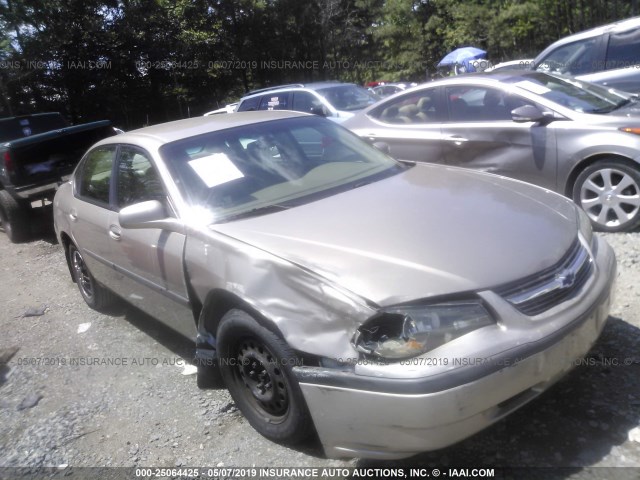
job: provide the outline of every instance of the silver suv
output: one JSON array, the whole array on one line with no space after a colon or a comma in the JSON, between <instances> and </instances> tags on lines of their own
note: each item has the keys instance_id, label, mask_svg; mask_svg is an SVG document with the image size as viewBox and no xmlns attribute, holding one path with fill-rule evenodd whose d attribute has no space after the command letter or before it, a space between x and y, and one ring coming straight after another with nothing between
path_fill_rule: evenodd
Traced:
<instances>
[{"instance_id":1,"label":"silver suv","mask_svg":"<svg viewBox=\"0 0 640 480\"><path fill-rule=\"evenodd\" d=\"M540 71L565 74L575 76L583 80L635 93L640 93L640 16L634 18L610 24L575 34L555 42L538 55L534 61L533 68Z\"/></svg>"},{"instance_id":2,"label":"silver suv","mask_svg":"<svg viewBox=\"0 0 640 480\"><path fill-rule=\"evenodd\" d=\"M241 99L237 111L272 110L291 110L314 114L326 117L332 120L340 122L377 101L379 97L363 88L354 84L335 82L318 82L307 84L294 84L271 87L250 92Z\"/></svg>"}]
</instances>

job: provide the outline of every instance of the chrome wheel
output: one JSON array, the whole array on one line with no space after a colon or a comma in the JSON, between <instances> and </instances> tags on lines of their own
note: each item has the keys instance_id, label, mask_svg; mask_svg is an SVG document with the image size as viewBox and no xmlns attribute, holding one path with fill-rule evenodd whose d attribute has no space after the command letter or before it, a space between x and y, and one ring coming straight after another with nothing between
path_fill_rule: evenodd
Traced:
<instances>
[{"instance_id":1,"label":"chrome wheel","mask_svg":"<svg viewBox=\"0 0 640 480\"><path fill-rule=\"evenodd\" d=\"M253 408L257 410L259 414L268 416L271 422L281 421L283 416L287 413L289 402L289 395L287 385L287 381L277 360L263 344L254 338L246 338L239 341L237 360L237 366L238 380L242 382L250 395Z\"/></svg>"},{"instance_id":2,"label":"chrome wheel","mask_svg":"<svg viewBox=\"0 0 640 480\"><path fill-rule=\"evenodd\" d=\"M590 173L582 182L580 186L579 203L593 222L606 229L622 229L636 222L640 207L640 187L633 175L621 168L611 167L607 168L600 168Z\"/></svg>"},{"instance_id":3,"label":"chrome wheel","mask_svg":"<svg viewBox=\"0 0 640 480\"><path fill-rule=\"evenodd\" d=\"M77 247L71 243L68 248L68 262L74 280L77 285L82 296L89 307L99 311L104 311L115 302L115 298L111 292L97 283L90 271Z\"/></svg>"},{"instance_id":4,"label":"chrome wheel","mask_svg":"<svg viewBox=\"0 0 640 480\"><path fill-rule=\"evenodd\" d=\"M92 278L88 269L79 251L74 248L71 253L71 261L75 279L81 292L86 299L91 300L94 296L94 287Z\"/></svg>"}]
</instances>

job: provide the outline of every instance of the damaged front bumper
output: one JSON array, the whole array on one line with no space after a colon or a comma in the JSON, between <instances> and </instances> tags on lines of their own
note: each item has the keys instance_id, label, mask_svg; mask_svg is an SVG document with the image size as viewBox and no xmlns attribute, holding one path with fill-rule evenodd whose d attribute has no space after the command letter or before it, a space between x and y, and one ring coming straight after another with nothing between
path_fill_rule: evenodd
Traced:
<instances>
[{"instance_id":1,"label":"damaged front bumper","mask_svg":"<svg viewBox=\"0 0 640 480\"><path fill-rule=\"evenodd\" d=\"M586 355L604 328L612 300L616 271L615 258L609 246L602 240L597 259L599 273L580 301L548 319L550 324L564 326L545 333L534 341L530 339L514 344L512 348L484 358L449 360L450 369L426 377L433 370L427 361L429 353L413 360L424 361L424 367L416 369L414 362L412 371L421 370L422 376L391 375L388 367L370 367L341 370L317 367L294 367L295 372L327 457L358 457L388 459L405 458L421 452L445 447L462 440L494 423L536 397L569 371ZM533 322L524 315L522 320Z\"/></svg>"}]
</instances>

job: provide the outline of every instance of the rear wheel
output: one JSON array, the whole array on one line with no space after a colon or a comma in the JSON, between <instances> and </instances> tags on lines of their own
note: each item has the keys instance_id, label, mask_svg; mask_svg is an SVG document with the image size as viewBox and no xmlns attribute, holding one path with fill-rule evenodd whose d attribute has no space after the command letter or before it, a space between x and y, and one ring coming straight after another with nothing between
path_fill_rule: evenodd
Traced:
<instances>
[{"instance_id":1,"label":"rear wheel","mask_svg":"<svg viewBox=\"0 0 640 480\"><path fill-rule=\"evenodd\" d=\"M300 388L292 372L296 357L286 342L273 332L262 326L246 312L239 310L232 310L224 316L218 329L217 341L218 345L218 360L223 378L228 389L237 406L253 427L260 433L271 440L287 443L294 443L304 439L312 433L312 423Z\"/></svg>"},{"instance_id":2,"label":"rear wheel","mask_svg":"<svg viewBox=\"0 0 640 480\"><path fill-rule=\"evenodd\" d=\"M92 308L99 311L108 307L114 303L115 298L113 294L107 289L98 284L89 270L82 255L75 245L71 244L69 247L69 259L74 279L85 302Z\"/></svg>"},{"instance_id":3,"label":"rear wheel","mask_svg":"<svg viewBox=\"0 0 640 480\"><path fill-rule=\"evenodd\" d=\"M623 162L616 160L605 160L593 164L586 168L577 178L573 190L573 200L584 209L596 229L601 231L614 232L629 230L640 224L640 172L635 168Z\"/></svg>"},{"instance_id":4,"label":"rear wheel","mask_svg":"<svg viewBox=\"0 0 640 480\"><path fill-rule=\"evenodd\" d=\"M1 225L11 242L16 243L22 242L28 239L30 231L30 225L29 221L30 213L30 209L16 201L6 190L0 190L0 219Z\"/></svg>"}]
</instances>

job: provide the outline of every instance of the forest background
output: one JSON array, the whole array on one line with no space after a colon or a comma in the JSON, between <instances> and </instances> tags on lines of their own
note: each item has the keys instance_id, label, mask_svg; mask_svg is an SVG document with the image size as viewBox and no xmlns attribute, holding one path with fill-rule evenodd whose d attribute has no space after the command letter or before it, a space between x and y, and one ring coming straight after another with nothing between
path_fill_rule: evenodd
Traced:
<instances>
[{"instance_id":1,"label":"forest background","mask_svg":"<svg viewBox=\"0 0 640 480\"><path fill-rule=\"evenodd\" d=\"M438 60L456 47L472 45L486 50L492 62L533 57L553 41L581 30L638 15L638 0L193 0L46 0L0 0L0 117L59 110L73 123L105 119L126 130L149 124L200 115L234 101L249 89L294 82L337 80L361 84L376 80L426 81L435 73Z\"/></svg>"}]
</instances>

